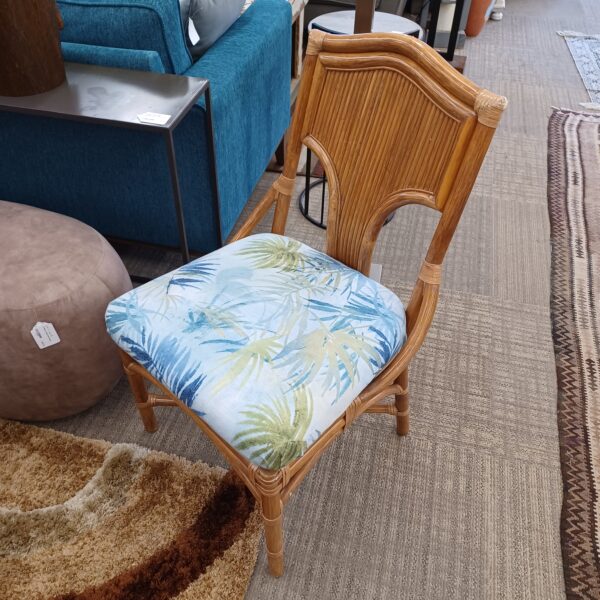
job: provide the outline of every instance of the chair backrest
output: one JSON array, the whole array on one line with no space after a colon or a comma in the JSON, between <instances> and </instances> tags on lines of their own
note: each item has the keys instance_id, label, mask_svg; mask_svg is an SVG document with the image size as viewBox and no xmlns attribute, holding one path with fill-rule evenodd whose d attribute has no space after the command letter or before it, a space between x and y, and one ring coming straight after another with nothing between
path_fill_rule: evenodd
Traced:
<instances>
[{"instance_id":1,"label":"chair backrest","mask_svg":"<svg viewBox=\"0 0 600 600\"><path fill-rule=\"evenodd\" d=\"M313 30L310 37L300 92L290 136L285 176L293 179L301 146L305 144L320 158L327 176L329 195L327 254L368 275L375 242L386 217L400 206L411 203L421 204L440 211L441 216L425 262L436 268L442 261L507 100L476 86L452 68L431 48L412 37L396 34L368 34L353 36L336 36Z\"/></svg>"}]
</instances>

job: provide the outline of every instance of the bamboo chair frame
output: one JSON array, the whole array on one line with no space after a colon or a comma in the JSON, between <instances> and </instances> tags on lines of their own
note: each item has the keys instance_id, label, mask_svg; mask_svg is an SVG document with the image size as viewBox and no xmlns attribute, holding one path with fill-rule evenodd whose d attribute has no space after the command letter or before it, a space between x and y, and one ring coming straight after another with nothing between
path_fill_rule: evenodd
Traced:
<instances>
[{"instance_id":1,"label":"bamboo chair frame","mask_svg":"<svg viewBox=\"0 0 600 600\"><path fill-rule=\"evenodd\" d=\"M395 415L397 434L406 435L409 429L408 367L428 332L437 305L442 262L507 100L475 85L451 68L433 49L412 37L392 34L366 34L351 36L336 36L313 30L310 35L298 100L289 135L284 171L231 240L236 241L249 235L274 204L272 232L283 235L302 145L316 153L324 166L331 187L327 235L327 254L368 275L375 242L387 215L410 202L436 209L441 215L407 308L407 341L400 351L305 454L279 470L266 470L255 465L239 453L124 351L120 353L146 431L156 431L155 406L176 406L189 415L215 445L261 505L270 573L278 577L283 571L283 506L327 447L364 411ZM392 108L412 92L412 104L403 107L421 117L400 125L397 117L384 118L378 137L388 128L400 132L400 143L433 139L436 152L412 145L416 156L404 171L396 165L389 165L384 175L377 176L372 165L387 158L376 145L361 147L361 139L348 139L333 152L334 141L347 134L350 125L337 112L337 98L356 98L354 109L366 119L369 130L377 125L377 108L384 101L371 95L377 89ZM346 197L352 186L345 185L356 171L360 172L353 185L360 185L361 206ZM402 80L411 90L399 95L394 83ZM163 390L161 396L147 392L146 381ZM396 397L394 403L381 403L389 395ZM327 84L332 74L344 79ZM355 160L356 146L365 160ZM343 158L336 160L335 152Z\"/></svg>"}]
</instances>

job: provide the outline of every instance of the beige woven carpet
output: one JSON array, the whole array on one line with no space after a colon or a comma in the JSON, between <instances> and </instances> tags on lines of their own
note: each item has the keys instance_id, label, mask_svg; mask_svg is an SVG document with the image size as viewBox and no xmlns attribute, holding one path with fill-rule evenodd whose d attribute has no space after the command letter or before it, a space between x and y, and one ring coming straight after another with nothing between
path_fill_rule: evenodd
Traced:
<instances>
[{"instance_id":1,"label":"beige woven carpet","mask_svg":"<svg viewBox=\"0 0 600 600\"><path fill-rule=\"evenodd\" d=\"M325 454L288 504L285 516L286 571L280 580L269 577L263 548L249 588L247 599L410 600L564 599L564 586L560 543L561 479L556 418L556 381L550 319L550 250L546 187L547 124L552 105L576 108L588 96L559 30L600 31L600 12L597 0L510 0L501 23L489 22L479 37L467 41L467 76L511 100L446 260L441 301L431 332L411 372L412 428L408 438L396 437L391 419L379 414L362 417ZM169 409L157 410L161 428L154 434L144 433L124 381L108 398L85 414L51 425L79 435L140 444L211 464L223 464L216 451L183 414ZM375 260L383 265L383 281L406 298L437 217L422 207L407 207L386 227L378 243ZM126 256L130 268L151 274L176 265L176 256L138 252ZM288 234L319 247L323 234L292 209ZM255 202L273 177L267 174L254 197Z\"/></svg>"},{"instance_id":2,"label":"beige woven carpet","mask_svg":"<svg viewBox=\"0 0 600 600\"><path fill-rule=\"evenodd\" d=\"M600 308L596 305L600 297L600 116L562 110L554 112L549 123L549 208L552 231L552 318L558 380L559 424L564 492L561 528L566 587L569 598L600 598L599 528L600 460Z\"/></svg>"},{"instance_id":3,"label":"beige woven carpet","mask_svg":"<svg viewBox=\"0 0 600 600\"><path fill-rule=\"evenodd\" d=\"M260 534L258 514L252 497L241 483L222 470L127 444L112 445L35 427L0 420L0 599L5 600L184 600L198 599L231 600L243 598L255 564Z\"/></svg>"}]
</instances>

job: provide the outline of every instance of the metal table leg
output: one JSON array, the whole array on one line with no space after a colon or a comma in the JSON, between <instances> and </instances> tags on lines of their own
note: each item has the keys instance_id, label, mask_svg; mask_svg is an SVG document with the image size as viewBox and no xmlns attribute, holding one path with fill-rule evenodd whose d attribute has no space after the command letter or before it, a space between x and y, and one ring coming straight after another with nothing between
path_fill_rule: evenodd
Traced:
<instances>
[{"instance_id":1,"label":"metal table leg","mask_svg":"<svg viewBox=\"0 0 600 600\"><path fill-rule=\"evenodd\" d=\"M223 239L220 216L220 199L218 185L218 177L216 163L216 155L213 126L212 115L211 92L210 87L207 87L205 94L206 116L206 123L208 143L211 181L213 196L213 212L215 220L215 228L217 232L219 246L223 246Z\"/></svg>"},{"instance_id":2,"label":"metal table leg","mask_svg":"<svg viewBox=\"0 0 600 600\"><path fill-rule=\"evenodd\" d=\"M325 230L327 227L324 221L325 193L325 188L327 182L325 177L316 178L316 181L311 183L311 169L312 155L311 151L307 147L307 156L305 182L305 189L298 197L299 208L302 215L311 223ZM318 221L310 216L309 212L310 196L310 191L320 185L322 185L320 215L320 220Z\"/></svg>"},{"instance_id":3,"label":"metal table leg","mask_svg":"<svg viewBox=\"0 0 600 600\"><path fill-rule=\"evenodd\" d=\"M326 176L315 178L316 180L311 183L311 169L312 155L311 151L307 147L307 156L305 182L305 187L298 197L298 204L300 212L308 221L322 229L327 229L327 225L324 218L325 204L325 199L327 181ZM320 221L309 215L310 195L310 191L318 186L322 186L321 192ZM384 225L386 225L395 217L395 210L385 220Z\"/></svg>"},{"instance_id":4,"label":"metal table leg","mask_svg":"<svg viewBox=\"0 0 600 600\"><path fill-rule=\"evenodd\" d=\"M187 237L179 179L178 174L175 148L173 134L173 130L169 129L164 132L172 189L173 199L177 221L181 256L184 264L190 262L191 258ZM216 164L216 158L212 120L210 89L207 87L204 93L206 106L206 131L208 142L209 164L213 201L213 210L219 246L223 244L220 220L220 205ZM140 284L150 280L145 277L132 275L132 279Z\"/></svg>"},{"instance_id":5,"label":"metal table leg","mask_svg":"<svg viewBox=\"0 0 600 600\"><path fill-rule=\"evenodd\" d=\"M180 186L178 175L173 135L172 130L167 130L165 134L165 139L167 147L167 152L172 185L173 196L178 226L181 253L184 264L190 262L191 259L188 245L184 219Z\"/></svg>"}]
</instances>

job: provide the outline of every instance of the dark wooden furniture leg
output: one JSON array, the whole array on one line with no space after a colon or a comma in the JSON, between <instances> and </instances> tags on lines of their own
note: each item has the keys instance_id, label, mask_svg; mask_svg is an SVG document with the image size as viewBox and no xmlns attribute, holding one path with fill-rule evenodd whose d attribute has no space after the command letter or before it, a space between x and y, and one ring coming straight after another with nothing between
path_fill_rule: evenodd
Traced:
<instances>
[{"instance_id":1,"label":"dark wooden furniture leg","mask_svg":"<svg viewBox=\"0 0 600 600\"><path fill-rule=\"evenodd\" d=\"M371 33L375 8L375 0L357 0L356 5L354 31L355 34L362 33Z\"/></svg>"},{"instance_id":2,"label":"dark wooden furniture leg","mask_svg":"<svg viewBox=\"0 0 600 600\"><path fill-rule=\"evenodd\" d=\"M283 166L285 161L285 137L284 137L277 148L275 153L276 161L279 166Z\"/></svg>"}]
</instances>

